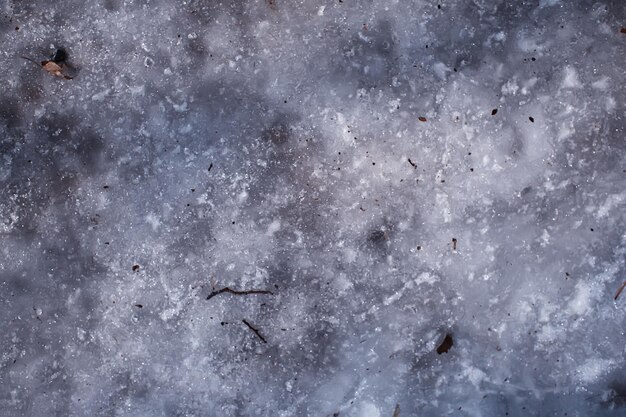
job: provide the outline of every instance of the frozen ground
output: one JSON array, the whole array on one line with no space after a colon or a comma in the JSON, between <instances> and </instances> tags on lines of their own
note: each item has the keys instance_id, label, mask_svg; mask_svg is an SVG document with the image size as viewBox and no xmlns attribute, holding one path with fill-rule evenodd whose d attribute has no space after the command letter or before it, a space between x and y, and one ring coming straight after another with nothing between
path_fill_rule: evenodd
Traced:
<instances>
[{"instance_id":1,"label":"frozen ground","mask_svg":"<svg viewBox=\"0 0 626 417\"><path fill-rule=\"evenodd\" d=\"M614 301L614 293L626 279L626 151L624 110L626 2L561 0L330 1L0 0L0 416L347 416L360 417L425 416L622 416L626 414L626 293ZM71 81L55 77L21 56L41 61L62 46L77 74ZM268 294L208 294L223 288L272 291ZM447 333L454 343L447 353L435 352Z\"/></svg>"}]
</instances>

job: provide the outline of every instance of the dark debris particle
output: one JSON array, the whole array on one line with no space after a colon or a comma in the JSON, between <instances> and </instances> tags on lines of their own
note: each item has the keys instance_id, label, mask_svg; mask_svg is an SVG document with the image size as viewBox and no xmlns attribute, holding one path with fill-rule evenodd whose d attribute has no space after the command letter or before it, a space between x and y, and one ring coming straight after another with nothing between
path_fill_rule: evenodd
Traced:
<instances>
[{"instance_id":1,"label":"dark debris particle","mask_svg":"<svg viewBox=\"0 0 626 417\"><path fill-rule=\"evenodd\" d=\"M622 34L626 34L626 27L622 27L620 31Z\"/></svg>"},{"instance_id":2,"label":"dark debris particle","mask_svg":"<svg viewBox=\"0 0 626 417\"><path fill-rule=\"evenodd\" d=\"M454 343L453 340L452 336L450 334L446 334L445 338L444 339L441 344L437 347L436 352L441 355L441 354L446 353L452 348Z\"/></svg>"},{"instance_id":3,"label":"dark debris particle","mask_svg":"<svg viewBox=\"0 0 626 417\"><path fill-rule=\"evenodd\" d=\"M210 172L213 167L213 164L211 163L208 168L208 172Z\"/></svg>"},{"instance_id":4,"label":"dark debris particle","mask_svg":"<svg viewBox=\"0 0 626 417\"><path fill-rule=\"evenodd\" d=\"M418 120L421 122L427 122L427 118L422 116L421 116L417 118L419 119Z\"/></svg>"},{"instance_id":5,"label":"dark debris particle","mask_svg":"<svg viewBox=\"0 0 626 417\"><path fill-rule=\"evenodd\" d=\"M419 244L416 248L419 252L422 248Z\"/></svg>"},{"instance_id":6,"label":"dark debris particle","mask_svg":"<svg viewBox=\"0 0 626 417\"><path fill-rule=\"evenodd\" d=\"M381 244L389 240L388 236L386 232L382 230L374 230L369 233L368 237L368 241L375 244Z\"/></svg>"},{"instance_id":7,"label":"dark debris particle","mask_svg":"<svg viewBox=\"0 0 626 417\"><path fill-rule=\"evenodd\" d=\"M132 270L133 272L137 272L140 268L140 266L136 264L132 266Z\"/></svg>"},{"instance_id":8,"label":"dark debris particle","mask_svg":"<svg viewBox=\"0 0 626 417\"><path fill-rule=\"evenodd\" d=\"M141 309L142 307L143 309L143 305L141 304L135 304L134 306Z\"/></svg>"},{"instance_id":9,"label":"dark debris particle","mask_svg":"<svg viewBox=\"0 0 626 417\"><path fill-rule=\"evenodd\" d=\"M534 118L533 117L529 117L529 121L533 123L534 123Z\"/></svg>"},{"instance_id":10,"label":"dark debris particle","mask_svg":"<svg viewBox=\"0 0 626 417\"><path fill-rule=\"evenodd\" d=\"M54 53L51 58L51 61L55 63L62 63L66 61L67 59L67 54L65 50L61 49L57 49Z\"/></svg>"},{"instance_id":11,"label":"dark debris particle","mask_svg":"<svg viewBox=\"0 0 626 417\"><path fill-rule=\"evenodd\" d=\"M452 238L452 246L453 250L456 250L457 248L457 242L458 242L456 238Z\"/></svg>"},{"instance_id":12,"label":"dark debris particle","mask_svg":"<svg viewBox=\"0 0 626 417\"><path fill-rule=\"evenodd\" d=\"M409 158L408 157L408 161L411 166L415 169L417 168L417 165Z\"/></svg>"},{"instance_id":13,"label":"dark debris particle","mask_svg":"<svg viewBox=\"0 0 626 417\"><path fill-rule=\"evenodd\" d=\"M498 110L499 109L495 108L491 111L491 115L494 116L497 114Z\"/></svg>"},{"instance_id":14,"label":"dark debris particle","mask_svg":"<svg viewBox=\"0 0 626 417\"><path fill-rule=\"evenodd\" d=\"M108 189L111 188L107 185L104 185L103 188L104 189Z\"/></svg>"}]
</instances>

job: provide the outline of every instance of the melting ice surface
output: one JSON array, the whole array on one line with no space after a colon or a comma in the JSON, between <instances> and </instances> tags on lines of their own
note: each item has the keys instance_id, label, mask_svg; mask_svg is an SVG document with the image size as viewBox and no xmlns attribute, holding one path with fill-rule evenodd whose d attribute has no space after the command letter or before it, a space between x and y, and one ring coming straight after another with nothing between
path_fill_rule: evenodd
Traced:
<instances>
[{"instance_id":1,"label":"melting ice surface","mask_svg":"<svg viewBox=\"0 0 626 417\"><path fill-rule=\"evenodd\" d=\"M625 2L496 0L390 1L340 0L265 1L61 0L54 2L5 0L0 3L0 319L0 416L393 416L623 416L626 411L625 297L612 298L626 278L626 153L624 112ZM77 75L72 81L56 77L20 57L47 60L57 48L64 48ZM236 294L226 291L207 299L208 294L227 287L234 291L263 290L272 294ZM446 353L436 353L447 334L453 342Z\"/></svg>"}]
</instances>

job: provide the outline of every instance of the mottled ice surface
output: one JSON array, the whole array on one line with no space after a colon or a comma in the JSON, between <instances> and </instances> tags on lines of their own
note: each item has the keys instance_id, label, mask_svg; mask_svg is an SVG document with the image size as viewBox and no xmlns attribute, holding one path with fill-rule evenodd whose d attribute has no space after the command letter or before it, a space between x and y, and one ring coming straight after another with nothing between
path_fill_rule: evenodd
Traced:
<instances>
[{"instance_id":1,"label":"mottled ice surface","mask_svg":"<svg viewBox=\"0 0 626 417\"><path fill-rule=\"evenodd\" d=\"M0 0L0 416L338 416L369 417L420 416L625 416L626 412L626 293L614 301L615 292L626 279L626 152L624 108L626 3L622 1L546 0L367 1L363 0L180 0ZM20 57L42 60L64 47L77 74L72 81L58 78ZM208 294L226 287L237 291L265 290L268 294ZM454 342L446 354L435 351L448 333Z\"/></svg>"}]
</instances>

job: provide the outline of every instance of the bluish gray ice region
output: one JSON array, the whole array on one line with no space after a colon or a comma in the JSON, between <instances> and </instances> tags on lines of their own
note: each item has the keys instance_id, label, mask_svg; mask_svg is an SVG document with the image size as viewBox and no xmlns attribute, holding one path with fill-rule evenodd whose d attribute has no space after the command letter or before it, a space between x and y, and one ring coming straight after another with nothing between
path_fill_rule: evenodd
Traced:
<instances>
[{"instance_id":1,"label":"bluish gray ice region","mask_svg":"<svg viewBox=\"0 0 626 417\"><path fill-rule=\"evenodd\" d=\"M392 417L397 405L401 416L622 416L626 414L626 292L615 301L614 294L626 279L626 151L624 110L626 5L625 1L525 0L368 1L364 0L180 0L0 0L0 416L66 417L223 416ZM46 60L58 48L64 48L77 75L73 80L62 80L23 58ZM207 300L209 293L227 287L236 291L263 290L273 294L219 294ZM447 333L454 339L448 353L435 353Z\"/></svg>"}]
</instances>

